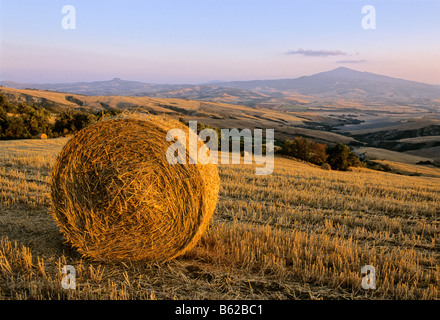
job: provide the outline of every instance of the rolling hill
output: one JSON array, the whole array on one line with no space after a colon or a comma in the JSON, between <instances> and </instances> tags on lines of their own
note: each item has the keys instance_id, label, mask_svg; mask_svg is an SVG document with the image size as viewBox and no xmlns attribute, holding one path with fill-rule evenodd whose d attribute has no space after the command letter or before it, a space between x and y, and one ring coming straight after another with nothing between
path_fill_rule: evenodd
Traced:
<instances>
[{"instance_id":1,"label":"rolling hill","mask_svg":"<svg viewBox=\"0 0 440 320\"><path fill-rule=\"evenodd\" d=\"M275 138L284 139L299 135L310 137L322 142L339 142L348 143L355 139L340 134L308 128L307 123L322 121L322 117L316 114L298 113L282 111L217 102L209 102L185 99L167 98L112 96L89 96L74 94L39 90L23 89L17 89L1 87L0 92L6 95L10 101L34 103L47 107L57 112L67 109L89 110L94 112L107 109L137 110L157 114L165 114L177 118L182 118L186 120L196 120L201 123L222 128L246 128L253 129L257 128L270 129L275 129ZM328 119L336 123L334 120Z\"/></svg>"},{"instance_id":2,"label":"rolling hill","mask_svg":"<svg viewBox=\"0 0 440 320\"><path fill-rule=\"evenodd\" d=\"M66 108L84 109L93 111L109 109L142 110L152 113L161 113L188 120L196 120L204 124L222 128L258 128L275 129L275 138L284 139L302 136L326 143L335 143L339 142L409 153L416 155L418 151L436 160L440 140L434 137L440 136L440 86L432 85L344 68L338 68L333 70L292 79L241 81L228 82L216 81L199 85L185 84L155 84L124 80L117 78L107 81L48 84L19 83L6 81L0 82L0 91L7 95L12 101L23 101L36 103L55 110L62 110Z\"/></svg>"},{"instance_id":3,"label":"rolling hill","mask_svg":"<svg viewBox=\"0 0 440 320\"><path fill-rule=\"evenodd\" d=\"M229 103L272 108L284 108L301 107L314 108L318 107L325 108L381 110L390 106L407 106L413 109L438 112L440 108L440 86L433 85L353 70L345 67L342 67L313 75L290 79L220 82L216 81L201 85L183 84L153 84L134 81L128 81L117 78L107 81L50 84L21 83L6 81L0 82L2 86L20 89L30 88L95 96L111 95L130 96L147 96L159 98L176 98Z\"/></svg>"}]
</instances>

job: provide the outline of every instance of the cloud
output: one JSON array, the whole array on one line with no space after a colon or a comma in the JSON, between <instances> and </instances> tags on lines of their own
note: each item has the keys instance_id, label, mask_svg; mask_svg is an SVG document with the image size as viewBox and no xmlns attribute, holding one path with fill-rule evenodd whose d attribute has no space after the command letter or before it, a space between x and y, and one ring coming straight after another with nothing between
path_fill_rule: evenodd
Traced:
<instances>
[{"instance_id":1,"label":"cloud","mask_svg":"<svg viewBox=\"0 0 440 320\"><path fill-rule=\"evenodd\" d=\"M305 49L299 48L301 49L288 51L286 54L291 55L301 55L313 57L337 56L343 55L341 56L344 56L348 54L344 52L339 50L312 50L308 49L304 50Z\"/></svg>"},{"instance_id":2,"label":"cloud","mask_svg":"<svg viewBox=\"0 0 440 320\"><path fill-rule=\"evenodd\" d=\"M336 63L345 64L355 64L367 62L367 60L363 59L359 59L361 60L342 60L336 61Z\"/></svg>"}]
</instances>

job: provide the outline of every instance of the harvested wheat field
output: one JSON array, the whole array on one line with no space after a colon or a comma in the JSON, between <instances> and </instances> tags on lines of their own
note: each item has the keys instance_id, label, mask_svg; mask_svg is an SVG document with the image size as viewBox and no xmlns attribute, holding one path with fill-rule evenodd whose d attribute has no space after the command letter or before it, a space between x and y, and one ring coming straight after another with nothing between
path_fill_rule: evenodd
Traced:
<instances>
[{"instance_id":1,"label":"harvested wheat field","mask_svg":"<svg viewBox=\"0 0 440 320\"><path fill-rule=\"evenodd\" d=\"M194 247L175 259L167 262L130 261L100 262L84 257L64 239L57 224L51 215L50 174L57 156L68 140L63 138L43 140L0 141L0 299L290 299L439 299L440 263L440 186L439 169L431 168L432 174L412 176L362 169L347 172L329 171L289 159L276 157L274 174L266 176L256 176L251 165L219 165L220 184L219 201L208 228ZM376 271L376 290L364 290L361 285L363 276L361 270L364 265L373 265ZM77 279L75 289L62 289L62 268L66 265L75 266Z\"/></svg>"}]
</instances>

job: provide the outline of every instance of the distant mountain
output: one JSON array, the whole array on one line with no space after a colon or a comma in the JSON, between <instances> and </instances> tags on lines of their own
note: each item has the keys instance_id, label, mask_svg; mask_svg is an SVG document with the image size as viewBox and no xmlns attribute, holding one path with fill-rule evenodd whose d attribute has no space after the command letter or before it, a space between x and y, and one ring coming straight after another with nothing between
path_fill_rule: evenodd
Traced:
<instances>
[{"instance_id":1,"label":"distant mountain","mask_svg":"<svg viewBox=\"0 0 440 320\"><path fill-rule=\"evenodd\" d=\"M345 67L341 67L330 71L323 72L309 76L304 76L293 79L269 80L239 81L220 83L215 84L218 86L249 90L260 92L286 91L297 94L325 97L333 96L337 95L341 97L348 94L367 97L378 97L396 99L407 97L423 99L438 99L440 96L440 86L433 85L390 77L367 72L356 71Z\"/></svg>"},{"instance_id":2,"label":"distant mountain","mask_svg":"<svg viewBox=\"0 0 440 320\"><path fill-rule=\"evenodd\" d=\"M25 83L21 83L6 81L0 82L0 85L17 89L27 89L27 88L53 91L79 94L96 96L103 95L115 95L132 96L141 94L152 93L159 91L175 88L173 85L168 85L152 84L135 81L129 81L118 78L107 81L81 82L69 83L49 83L45 84Z\"/></svg>"},{"instance_id":3,"label":"distant mountain","mask_svg":"<svg viewBox=\"0 0 440 320\"><path fill-rule=\"evenodd\" d=\"M213 80L211 81L206 82L199 84L202 85L213 85L221 83L225 83L227 81L221 80Z\"/></svg>"},{"instance_id":4,"label":"distant mountain","mask_svg":"<svg viewBox=\"0 0 440 320\"><path fill-rule=\"evenodd\" d=\"M362 72L342 67L333 70L292 79L239 81L224 82L214 81L200 85L153 84L134 81L121 80L117 78L107 81L84 82L52 84L40 84L20 83L4 81L0 85L18 89L31 88L96 96L100 95L143 96L162 98L179 98L240 104L273 108L288 108L300 106L341 105L349 107L354 106L408 106L437 111L440 109L440 86L433 85L390 77L367 72Z\"/></svg>"},{"instance_id":5,"label":"distant mountain","mask_svg":"<svg viewBox=\"0 0 440 320\"><path fill-rule=\"evenodd\" d=\"M211 84L198 85L174 84L152 84L135 81L128 81L117 78L107 81L82 82L70 83L40 84L26 83L22 83L6 81L0 82L1 86L18 89L34 89L94 96L146 96L160 98L176 98L218 102L222 102L236 104L252 105L259 102L268 100L268 96L257 93L235 88L221 87Z\"/></svg>"}]
</instances>

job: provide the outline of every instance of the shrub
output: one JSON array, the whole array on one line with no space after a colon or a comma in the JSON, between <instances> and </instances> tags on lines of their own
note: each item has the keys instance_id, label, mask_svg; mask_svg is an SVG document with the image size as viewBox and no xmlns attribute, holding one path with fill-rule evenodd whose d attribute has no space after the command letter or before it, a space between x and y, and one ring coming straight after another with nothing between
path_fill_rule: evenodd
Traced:
<instances>
[{"instance_id":1,"label":"shrub","mask_svg":"<svg viewBox=\"0 0 440 320\"><path fill-rule=\"evenodd\" d=\"M107 110L102 110L95 113L96 119L97 121L108 118L117 116L118 115L122 113L122 111L118 109L105 109Z\"/></svg>"},{"instance_id":2,"label":"shrub","mask_svg":"<svg viewBox=\"0 0 440 320\"><path fill-rule=\"evenodd\" d=\"M25 124L22 117L17 116L17 117L13 116L7 118L6 127L4 130L3 138L8 139L17 139L21 138L22 139L31 138L31 134L30 134L28 129Z\"/></svg>"},{"instance_id":3,"label":"shrub","mask_svg":"<svg viewBox=\"0 0 440 320\"><path fill-rule=\"evenodd\" d=\"M415 164L422 165L431 165L434 163L428 160L426 161L420 161Z\"/></svg>"},{"instance_id":4,"label":"shrub","mask_svg":"<svg viewBox=\"0 0 440 320\"><path fill-rule=\"evenodd\" d=\"M30 138L33 136L40 134L50 134L51 130L51 126L49 121L50 113L49 111L36 105L32 106L24 103L20 103L12 108L10 103L6 100L4 95L0 96L0 138L5 139L21 139ZM12 115L8 115L8 112L14 111ZM7 105L8 110L4 109Z\"/></svg>"},{"instance_id":5,"label":"shrub","mask_svg":"<svg viewBox=\"0 0 440 320\"><path fill-rule=\"evenodd\" d=\"M83 101L82 101L79 99L73 96L69 96L71 95L67 96L66 95L65 99L70 102L74 103L79 106L83 106Z\"/></svg>"},{"instance_id":6,"label":"shrub","mask_svg":"<svg viewBox=\"0 0 440 320\"><path fill-rule=\"evenodd\" d=\"M327 163L323 163L321 166L322 169L327 170L331 170L331 166Z\"/></svg>"},{"instance_id":7,"label":"shrub","mask_svg":"<svg viewBox=\"0 0 440 320\"><path fill-rule=\"evenodd\" d=\"M312 156L310 162L311 162L318 165L323 164L327 161L328 155L326 151L326 144L316 143L312 143Z\"/></svg>"},{"instance_id":8,"label":"shrub","mask_svg":"<svg viewBox=\"0 0 440 320\"><path fill-rule=\"evenodd\" d=\"M73 133L78 131L88 126L96 121L96 116L90 113L79 111L68 110L61 113L56 120L53 131L62 134Z\"/></svg>"},{"instance_id":9,"label":"shrub","mask_svg":"<svg viewBox=\"0 0 440 320\"><path fill-rule=\"evenodd\" d=\"M280 153L288 155L306 161L319 165L323 164L327 159L326 146L325 144L317 143L312 142L310 139L300 137L296 137L293 141L289 140L286 140L281 143L281 149Z\"/></svg>"},{"instance_id":10,"label":"shrub","mask_svg":"<svg viewBox=\"0 0 440 320\"><path fill-rule=\"evenodd\" d=\"M327 150L328 157L327 161L332 169L346 171L349 167L354 166L360 166L361 164L359 158L347 145L340 143L336 144L338 145L328 147Z\"/></svg>"}]
</instances>

